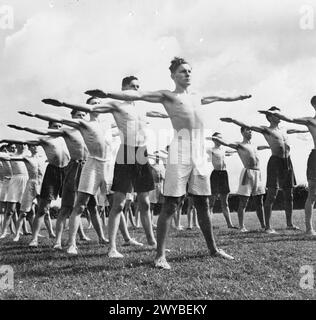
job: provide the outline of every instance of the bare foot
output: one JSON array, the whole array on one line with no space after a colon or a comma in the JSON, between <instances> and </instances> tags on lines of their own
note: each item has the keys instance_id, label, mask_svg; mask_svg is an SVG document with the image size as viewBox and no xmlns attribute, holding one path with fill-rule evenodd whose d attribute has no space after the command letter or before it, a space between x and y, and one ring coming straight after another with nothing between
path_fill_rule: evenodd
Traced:
<instances>
[{"instance_id":1,"label":"bare foot","mask_svg":"<svg viewBox=\"0 0 316 320\"><path fill-rule=\"evenodd\" d=\"M139 242L138 242L134 239L132 238L130 239L123 244L123 246L143 246L143 244Z\"/></svg>"},{"instance_id":2,"label":"bare foot","mask_svg":"<svg viewBox=\"0 0 316 320\"><path fill-rule=\"evenodd\" d=\"M29 247L38 247L38 241L33 239L29 244Z\"/></svg>"},{"instance_id":3,"label":"bare foot","mask_svg":"<svg viewBox=\"0 0 316 320\"><path fill-rule=\"evenodd\" d=\"M240 228L239 227L239 231L243 233L245 233L249 231L244 227Z\"/></svg>"},{"instance_id":4,"label":"bare foot","mask_svg":"<svg viewBox=\"0 0 316 320\"><path fill-rule=\"evenodd\" d=\"M3 239L7 237L8 235L9 237L9 233L5 232L0 236L0 239Z\"/></svg>"},{"instance_id":5,"label":"bare foot","mask_svg":"<svg viewBox=\"0 0 316 320\"><path fill-rule=\"evenodd\" d=\"M299 231L300 229L300 228L294 225L290 225L292 226L287 226L286 230L288 230Z\"/></svg>"},{"instance_id":6,"label":"bare foot","mask_svg":"<svg viewBox=\"0 0 316 320\"><path fill-rule=\"evenodd\" d=\"M305 234L305 235L310 236L316 236L316 232L313 230L308 230L310 231L306 231Z\"/></svg>"},{"instance_id":7,"label":"bare foot","mask_svg":"<svg viewBox=\"0 0 316 320\"><path fill-rule=\"evenodd\" d=\"M171 267L167 261L165 257L161 257L154 260L154 267L157 268L166 270L170 270L171 268Z\"/></svg>"},{"instance_id":8,"label":"bare foot","mask_svg":"<svg viewBox=\"0 0 316 320\"><path fill-rule=\"evenodd\" d=\"M108 252L108 257L111 258L123 258L124 256L115 249L110 249Z\"/></svg>"},{"instance_id":9,"label":"bare foot","mask_svg":"<svg viewBox=\"0 0 316 320\"><path fill-rule=\"evenodd\" d=\"M267 228L269 229L265 229L265 233L270 234L278 234L278 232L277 232L273 229L271 228Z\"/></svg>"},{"instance_id":10,"label":"bare foot","mask_svg":"<svg viewBox=\"0 0 316 320\"><path fill-rule=\"evenodd\" d=\"M86 242L91 241L91 239L89 237L85 236L83 237L81 237L80 240Z\"/></svg>"},{"instance_id":11,"label":"bare foot","mask_svg":"<svg viewBox=\"0 0 316 320\"><path fill-rule=\"evenodd\" d=\"M60 243L56 243L53 247L54 250L62 250L62 245Z\"/></svg>"},{"instance_id":12,"label":"bare foot","mask_svg":"<svg viewBox=\"0 0 316 320\"><path fill-rule=\"evenodd\" d=\"M77 255L78 253L77 247L74 245L70 245L67 250L66 252L70 255Z\"/></svg>"},{"instance_id":13,"label":"bare foot","mask_svg":"<svg viewBox=\"0 0 316 320\"><path fill-rule=\"evenodd\" d=\"M105 238L103 239L99 239L99 244L101 245L105 245L109 244L109 239Z\"/></svg>"},{"instance_id":14,"label":"bare foot","mask_svg":"<svg viewBox=\"0 0 316 320\"><path fill-rule=\"evenodd\" d=\"M213 254L210 255L213 257L218 257L223 258L229 260L234 260L234 257L231 256L226 253L225 252L225 251L221 249L217 249L217 251Z\"/></svg>"},{"instance_id":15,"label":"bare foot","mask_svg":"<svg viewBox=\"0 0 316 320\"><path fill-rule=\"evenodd\" d=\"M266 228L264 232L270 234L280 234L273 229L269 228L267 230Z\"/></svg>"},{"instance_id":16,"label":"bare foot","mask_svg":"<svg viewBox=\"0 0 316 320\"><path fill-rule=\"evenodd\" d=\"M13 241L16 242L18 242L20 238L18 234L16 237L14 237Z\"/></svg>"}]
</instances>

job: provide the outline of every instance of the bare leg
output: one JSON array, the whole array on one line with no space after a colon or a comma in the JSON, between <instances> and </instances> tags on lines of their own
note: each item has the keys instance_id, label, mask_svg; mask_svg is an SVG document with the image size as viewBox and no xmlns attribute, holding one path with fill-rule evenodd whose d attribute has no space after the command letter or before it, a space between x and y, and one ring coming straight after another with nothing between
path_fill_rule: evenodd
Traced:
<instances>
[{"instance_id":1,"label":"bare leg","mask_svg":"<svg viewBox=\"0 0 316 320\"><path fill-rule=\"evenodd\" d=\"M109 232L110 248L108 253L109 257L116 258L120 258L124 256L117 251L116 242L116 238L118 229L120 224L120 220L124 218L123 211L125 204L126 193L117 192L116 191L113 197L113 202L111 210L109 215L109 219L108 224Z\"/></svg>"},{"instance_id":2,"label":"bare leg","mask_svg":"<svg viewBox=\"0 0 316 320\"><path fill-rule=\"evenodd\" d=\"M81 218L81 216L85 209L88 203L90 196L91 195L86 193L80 192L78 192L77 198L69 220L69 233L68 244L69 246L67 250L67 253L72 254L77 254L76 241L76 236L78 228L80 224Z\"/></svg>"},{"instance_id":3,"label":"bare leg","mask_svg":"<svg viewBox=\"0 0 316 320\"><path fill-rule=\"evenodd\" d=\"M62 238L62 234L66 223L66 220L70 214L72 210L72 207L68 206L62 206L58 215L56 222L56 238L55 242L54 249L62 249L61 242Z\"/></svg>"},{"instance_id":4,"label":"bare leg","mask_svg":"<svg viewBox=\"0 0 316 320\"><path fill-rule=\"evenodd\" d=\"M316 198L316 181L314 180L309 180L308 183L308 196L305 203L305 217L306 233L307 235L316 236L316 233L313 227L313 209Z\"/></svg>"},{"instance_id":5,"label":"bare leg","mask_svg":"<svg viewBox=\"0 0 316 320\"><path fill-rule=\"evenodd\" d=\"M192 230L193 225L192 221L193 215L193 201L192 197L188 197L187 215L187 220L188 224L187 229Z\"/></svg>"},{"instance_id":6,"label":"bare leg","mask_svg":"<svg viewBox=\"0 0 316 320\"><path fill-rule=\"evenodd\" d=\"M80 240L83 241L91 241L91 239L85 234L82 222L82 219L80 219L80 221L78 229L78 235Z\"/></svg>"},{"instance_id":7,"label":"bare leg","mask_svg":"<svg viewBox=\"0 0 316 320\"><path fill-rule=\"evenodd\" d=\"M136 225L134 221L134 217L132 208L131 205L128 211L128 218L131 224L134 229L136 228Z\"/></svg>"},{"instance_id":8,"label":"bare leg","mask_svg":"<svg viewBox=\"0 0 316 320\"><path fill-rule=\"evenodd\" d=\"M275 230L271 228L270 222L272 210L272 207L275 201L277 195L278 189L274 188L268 188L266 195L266 199L264 205L264 211L266 227L265 229L267 233L271 233L272 234L277 232Z\"/></svg>"},{"instance_id":9,"label":"bare leg","mask_svg":"<svg viewBox=\"0 0 316 320\"><path fill-rule=\"evenodd\" d=\"M262 229L265 229L264 213L263 208L263 195L258 195L254 197L256 209L256 213Z\"/></svg>"},{"instance_id":10,"label":"bare leg","mask_svg":"<svg viewBox=\"0 0 316 320\"><path fill-rule=\"evenodd\" d=\"M14 242L18 242L20 237L20 233L22 226L23 223L25 218L28 215L24 212L20 212L18 220L16 226L16 234L13 240Z\"/></svg>"},{"instance_id":11,"label":"bare leg","mask_svg":"<svg viewBox=\"0 0 316 320\"><path fill-rule=\"evenodd\" d=\"M98 236L100 245L101 244L106 244L109 242L108 239L105 238L104 234L100 217L98 210L96 205L94 206L89 206L89 210L88 211L90 212L91 220L93 226Z\"/></svg>"},{"instance_id":12,"label":"bare leg","mask_svg":"<svg viewBox=\"0 0 316 320\"><path fill-rule=\"evenodd\" d=\"M181 199L180 197L165 197L165 201L163 205L162 210L158 218L157 225L157 251L155 259L155 266L159 268L170 269L170 265L167 263L165 255L166 249L166 243L171 222L173 216L176 212L180 203Z\"/></svg>"},{"instance_id":13,"label":"bare leg","mask_svg":"<svg viewBox=\"0 0 316 320\"><path fill-rule=\"evenodd\" d=\"M220 198L222 210L224 217L226 221L228 229L229 228L234 228L234 227L231 221L230 212L228 202L228 198L229 194L220 194Z\"/></svg>"},{"instance_id":14,"label":"bare leg","mask_svg":"<svg viewBox=\"0 0 316 320\"><path fill-rule=\"evenodd\" d=\"M197 213L199 224L204 237L211 256L216 256L231 260L235 258L225 253L222 249L218 249L215 242L212 225L210 212L209 211L208 196L198 196L194 195L193 197L194 203Z\"/></svg>"},{"instance_id":15,"label":"bare leg","mask_svg":"<svg viewBox=\"0 0 316 320\"><path fill-rule=\"evenodd\" d=\"M185 198L183 198L185 197L181 198L181 202L179 204L176 212L174 216L175 228L178 230L183 230L183 226L181 224L181 218L182 210L184 203Z\"/></svg>"},{"instance_id":16,"label":"bare leg","mask_svg":"<svg viewBox=\"0 0 316 320\"><path fill-rule=\"evenodd\" d=\"M193 214L193 226L198 228L199 230L200 228L197 217L197 212L195 207L193 206L192 210Z\"/></svg>"},{"instance_id":17,"label":"bare leg","mask_svg":"<svg viewBox=\"0 0 316 320\"><path fill-rule=\"evenodd\" d=\"M11 202L7 202L7 206L6 207L4 220L3 224L2 233L0 237L0 239L1 239L5 238L8 234L8 229L11 223L12 217L16 211L16 203Z\"/></svg>"},{"instance_id":18,"label":"bare leg","mask_svg":"<svg viewBox=\"0 0 316 320\"><path fill-rule=\"evenodd\" d=\"M249 231L245 228L244 221L244 216L246 208L249 198L248 196L244 196L240 195L239 198L238 216L239 224L239 229L241 232L245 232Z\"/></svg>"},{"instance_id":19,"label":"bare leg","mask_svg":"<svg viewBox=\"0 0 316 320\"><path fill-rule=\"evenodd\" d=\"M92 228L92 224L91 215L89 210L86 210L86 218L88 222L88 227L86 228L91 229Z\"/></svg>"},{"instance_id":20,"label":"bare leg","mask_svg":"<svg viewBox=\"0 0 316 320\"><path fill-rule=\"evenodd\" d=\"M293 188L288 188L284 190L284 201L285 211L286 217L287 229L292 230L299 230L299 228L297 226L293 225L292 214L293 216Z\"/></svg>"},{"instance_id":21,"label":"bare leg","mask_svg":"<svg viewBox=\"0 0 316 320\"><path fill-rule=\"evenodd\" d=\"M56 236L53 230L51 216L50 217L50 212L48 209L48 213L44 215L44 222L48 232L49 236L49 238L55 238Z\"/></svg>"},{"instance_id":22,"label":"bare leg","mask_svg":"<svg viewBox=\"0 0 316 320\"><path fill-rule=\"evenodd\" d=\"M139 206L138 202L135 202L135 220L136 228L140 228L141 227L140 224L140 215Z\"/></svg>"},{"instance_id":23,"label":"bare leg","mask_svg":"<svg viewBox=\"0 0 316 320\"><path fill-rule=\"evenodd\" d=\"M2 202L1 200L0 205L0 229L2 232L4 220L5 215L6 203L7 202Z\"/></svg>"},{"instance_id":24,"label":"bare leg","mask_svg":"<svg viewBox=\"0 0 316 320\"><path fill-rule=\"evenodd\" d=\"M124 214L127 225L128 228L129 225L128 216L128 212L130 208L131 202L131 200L126 200L125 203L124 210Z\"/></svg>"},{"instance_id":25,"label":"bare leg","mask_svg":"<svg viewBox=\"0 0 316 320\"><path fill-rule=\"evenodd\" d=\"M35 248L38 244L38 238L40 230L44 220L44 216L49 213L50 205L51 201L50 200L46 200L42 198L39 200L39 204L33 224L33 231L32 240L29 245L30 246L34 246Z\"/></svg>"},{"instance_id":26,"label":"bare leg","mask_svg":"<svg viewBox=\"0 0 316 320\"><path fill-rule=\"evenodd\" d=\"M157 243L154 236L151 217L150 208L149 193L147 192L143 192L138 194L138 200L140 209L141 221L146 235L147 241L150 246L155 246L158 244Z\"/></svg>"},{"instance_id":27,"label":"bare leg","mask_svg":"<svg viewBox=\"0 0 316 320\"><path fill-rule=\"evenodd\" d=\"M23 234L26 235L30 235L32 234L29 230L27 226L27 221L25 216L22 221ZM16 225L17 226L18 220L17 219ZM16 226L16 232L17 234L17 228Z\"/></svg>"},{"instance_id":28,"label":"bare leg","mask_svg":"<svg viewBox=\"0 0 316 320\"><path fill-rule=\"evenodd\" d=\"M213 209L217 198L217 195L213 195L209 196L209 207L210 213L213 213Z\"/></svg>"}]
</instances>

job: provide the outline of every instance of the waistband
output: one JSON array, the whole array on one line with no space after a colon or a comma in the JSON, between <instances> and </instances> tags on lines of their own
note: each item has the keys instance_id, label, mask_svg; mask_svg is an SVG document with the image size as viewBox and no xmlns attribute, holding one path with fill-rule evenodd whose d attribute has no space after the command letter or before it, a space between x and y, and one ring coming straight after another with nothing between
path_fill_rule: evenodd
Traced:
<instances>
[{"instance_id":1,"label":"waistband","mask_svg":"<svg viewBox=\"0 0 316 320\"><path fill-rule=\"evenodd\" d=\"M91 156L89 154L88 159L92 159L102 162L108 162L111 160L109 159L104 159L99 157Z\"/></svg>"},{"instance_id":2,"label":"waistband","mask_svg":"<svg viewBox=\"0 0 316 320\"><path fill-rule=\"evenodd\" d=\"M242 168L247 171L248 170L256 171L260 171L260 169L258 168Z\"/></svg>"},{"instance_id":3,"label":"waistband","mask_svg":"<svg viewBox=\"0 0 316 320\"><path fill-rule=\"evenodd\" d=\"M87 160L79 159L80 160L71 159L69 163L85 163L86 161Z\"/></svg>"}]
</instances>

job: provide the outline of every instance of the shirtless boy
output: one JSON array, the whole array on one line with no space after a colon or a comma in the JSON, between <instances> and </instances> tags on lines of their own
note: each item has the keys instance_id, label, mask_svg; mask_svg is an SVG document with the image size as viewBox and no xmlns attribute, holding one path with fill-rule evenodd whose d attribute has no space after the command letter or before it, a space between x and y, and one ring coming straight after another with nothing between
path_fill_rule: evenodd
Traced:
<instances>
[{"instance_id":1,"label":"shirtless boy","mask_svg":"<svg viewBox=\"0 0 316 320\"><path fill-rule=\"evenodd\" d=\"M189 181L189 187L188 191L193 195L195 208L196 206L200 226L206 241L211 256L219 256L230 259L234 259L217 247L214 240L208 202L208 196L210 195L209 176L207 169L206 153L204 146L204 129L203 118L200 111L200 105L210 103L216 101L233 101L249 97L226 98L222 98L214 96L202 97L187 91L191 83L191 66L183 59L179 58L175 58L171 63L170 69L171 73L171 78L174 80L176 87L174 91L165 90L150 92L144 92L129 90L118 92L104 92L100 90L92 90L85 93L103 98L112 98L120 100L131 101L141 100L154 103L162 103L169 116L175 131L175 137L170 146L169 153L169 159L166 170L166 177L164 189L165 201L161 214L159 215L157 227L157 254L154 263L157 268L170 269L170 266L166 260L165 255L165 251L166 241L171 219L173 215L176 211L182 197L186 192L186 186ZM201 163L197 165L201 158L206 159ZM183 139L177 139L180 134ZM190 154L193 147L194 154ZM182 149L177 147L182 144Z\"/></svg>"}]
</instances>

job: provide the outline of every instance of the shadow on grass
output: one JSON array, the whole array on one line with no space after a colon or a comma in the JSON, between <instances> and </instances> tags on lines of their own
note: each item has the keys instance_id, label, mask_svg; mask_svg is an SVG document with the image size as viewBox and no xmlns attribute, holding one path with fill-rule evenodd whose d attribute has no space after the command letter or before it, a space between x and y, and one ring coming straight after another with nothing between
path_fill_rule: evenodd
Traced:
<instances>
[{"instance_id":1,"label":"shadow on grass","mask_svg":"<svg viewBox=\"0 0 316 320\"><path fill-rule=\"evenodd\" d=\"M75 256L71 257L67 256L60 257L68 260L68 262L72 262L75 264L69 264L62 266L57 263L54 264L50 263L46 267L40 266L42 270L31 269L17 273L19 279L26 279L42 277L50 277L52 274L62 276L71 276L79 274L83 276L88 273L95 273L117 271L121 270L124 271L141 267L148 267L154 270L153 263L153 258L143 259L143 256L138 259L133 259L129 258L125 259L111 260L105 256L104 264L99 265L100 261L90 261L86 259L90 257L95 259L97 254L87 254L89 255ZM205 252L193 254L183 254L176 256L170 256L167 260L171 263L190 262L190 260L202 260L208 257L208 258L212 259L205 249ZM47 257L42 257L42 260L47 260ZM94 264L98 263L98 265Z\"/></svg>"}]
</instances>

